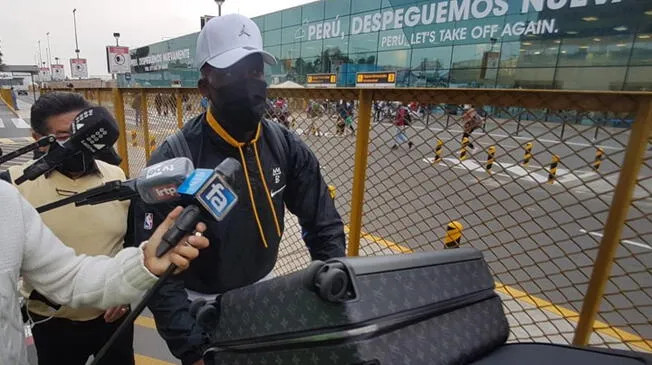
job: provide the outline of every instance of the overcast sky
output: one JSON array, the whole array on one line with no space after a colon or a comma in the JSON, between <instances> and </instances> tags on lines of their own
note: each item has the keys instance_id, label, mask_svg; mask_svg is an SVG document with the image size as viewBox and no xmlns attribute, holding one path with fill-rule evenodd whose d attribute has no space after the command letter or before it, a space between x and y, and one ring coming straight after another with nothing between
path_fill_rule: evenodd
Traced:
<instances>
[{"instance_id":1,"label":"overcast sky","mask_svg":"<svg viewBox=\"0 0 652 365\"><path fill-rule=\"evenodd\" d=\"M160 41L167 37L175 37L199 31L201 15L217 15L217 4L211 0L11 0L0 0L0 48L4 54L3 59L5 64L35 64L35 57L38 53L38 41L41 40L42 59L47 62L47 40L46 33L50 31L50 40L52 63L57 56L65 66L66 75L70 75L69 58L74 58L75 42L72 9L77 8L77 29L80 52L80 57L88 59L89 75L107 75L106 65L105 46L116 44L112 34L118 31L121 35L119 44L133 48ZM252 17L310 2L315 0L225 0L222 10L222 14L237 13Z\"/></svg>"}]
</instances>

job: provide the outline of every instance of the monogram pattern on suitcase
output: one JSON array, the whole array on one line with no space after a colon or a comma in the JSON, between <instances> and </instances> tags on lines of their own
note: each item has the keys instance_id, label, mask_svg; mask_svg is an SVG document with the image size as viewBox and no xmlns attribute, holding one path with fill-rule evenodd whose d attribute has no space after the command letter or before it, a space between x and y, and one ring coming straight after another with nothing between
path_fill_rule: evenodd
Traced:
<instances>
[{"instance_id":1,"label":"monogram pattern on suitcase","mask_svg":"<svg viewBox=\"0 0 652 365\"><path fill-rule=\"evenodd\" d=\"M392 331L372 338L344 343L303 348L281 350L270 352L227 352L212 354L207 359L207 364L234 365L282 365L286 364L297 365L309 364L316 365L326 364L357 365L366 363L382 365L404 364L421 365L444 365L463 364L477 359L505 342L510 332L500 299L494 296L493 298Z\"/></svg>"},{"instance_id":2,"label":"monogram pattern on suitcase","mask_svg":"<svg viewBox=\"0 0 652 365\"><path fill-rule=\"evenodd\" d=\"M213 334L213 343L226 340L251 339L278 334L348 325L460 297L480 291L493 288L493 282L485 262L479 259L448 264L363 275L356 278L358 299L345 303L331 303L323 301L318 295L303 285L304 274L299 272L228 292L222 296L220 320L218 328Z\"/></svg>"}]
</instances>

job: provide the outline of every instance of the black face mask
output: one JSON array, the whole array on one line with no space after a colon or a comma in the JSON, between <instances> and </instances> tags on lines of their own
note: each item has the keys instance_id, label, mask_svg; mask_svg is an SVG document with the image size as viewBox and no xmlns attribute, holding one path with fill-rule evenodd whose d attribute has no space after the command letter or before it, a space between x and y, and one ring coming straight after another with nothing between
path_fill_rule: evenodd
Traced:
<instances>
[{"instance_id":1,"label":"black face mask","mask_svg":"<svg viewBox=\"0 0 652 365\"><path fill-rule=\"evenodd\" d=\"M265 81L254 79L245 79L217 88L211 88L210 93L210 97L215 116L225 129L236 139L241 140L247 133L255 131L258 126L265 111L266 101L266 93L267 85Z\"/></svg>"}]
</instances>

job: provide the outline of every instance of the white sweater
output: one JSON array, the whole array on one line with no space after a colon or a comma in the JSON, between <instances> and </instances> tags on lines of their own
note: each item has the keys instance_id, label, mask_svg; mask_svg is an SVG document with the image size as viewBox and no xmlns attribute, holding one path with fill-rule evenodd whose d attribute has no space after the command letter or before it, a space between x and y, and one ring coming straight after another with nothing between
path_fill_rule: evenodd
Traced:
<instances>
[{"instance_id":1,"label":"white sweater","mask_svg":"<svg viewBox=\"0 0 652 365\"><path fill-rule=\"evenodd\" d=\"M0 180L0 365L28 365L26 352L23 325L20 313L17 286L18 279L21 274L24 280L53 302L73 306L91 306L103 309L137 300L143 292L154 284L157 279L144 267L142 250L138 248L128 248L121 251L113 258L103 256L89 257L84 255L76 256L73 250L63 245L49 229L43 224L36 210L23 199L14 187Z\"/></svg>"}]
</instances>

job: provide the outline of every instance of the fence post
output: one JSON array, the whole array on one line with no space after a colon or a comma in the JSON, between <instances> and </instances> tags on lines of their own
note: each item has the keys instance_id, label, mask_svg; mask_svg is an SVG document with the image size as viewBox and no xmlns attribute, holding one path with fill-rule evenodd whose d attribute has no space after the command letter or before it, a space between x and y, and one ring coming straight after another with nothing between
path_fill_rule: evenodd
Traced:
<instances>
[{"instance_id":1,"label":"fence post","mask_svg":"<svg viewBox=\"0 0 652 365\"><path fill-rule=\"evenodd\" d=\"M371 124L371 113L373 94L372 90L361 89L359 92L359 110L358 127L356 143L354 171L352 188L351 211L348 252L348 256L359 256L359 251L361 234L362 214L365 186L368 151L369 139L369 135Z\"/></svg>"},{"instance_id":2,"label":"fence post","mask_svg":"<svg viewBox=\"0 0 652 365\"><path fill-rule=\"evenodd\" d=\"M149 146L150 139L148 121L148 106L147 93L142 89L140 90L141 104L141 115L140 117L143 130L143 137L146 160L148 161L150 159L151 153Z\"/></svg>"},{"instance_id":3,"label":"fence post","mask_svg":"<svg viewBox=\"0 0 652 365\"><path fill-rule=\"evenodd\" d=\"M574 345L586 345L590 338L606 285L610 275L614 257L620 242L622 231L627 215L647 146L648 139L652 131L652 99L647 99L639 105L639 109L632 127L622 167L615 190L597 255L594 264L586 294L584 298L578 324L573 341Z\"/></svg>"},{"instance_id":4,"label":"fence post","mask_svg":"<svg viewBox=\"0 0 652 365\"><path fill-rule=\"evenodd\" d=\"M102 106L102 94L101 89L97 89L97 104L98 106Z\"/></svg>"},{"instance_id":5,"label":"fence post","mask_svg":"<svg viewBox=\"0 0 652 365\"><path fill-rule=\"evenodd\" d=\"M176 103L177 121L177 125L180 130L183 126L183 106L182 99L181 90L177 90L176 95Z\"/></svg>"},{"instance_id":6,"label":"fence post","mask_svg":"<svg viewBox=\"0 0 652 365\"><path fill-rule=\"evenodd\" d=\"M119 130L118 145L118 152L122 159L120 166L127 177L129 178L129 157L127 143L127 135L123 95L119 88L113 88L112 91L115 116L118 123Z\"/></svg>"}]
</instances>

